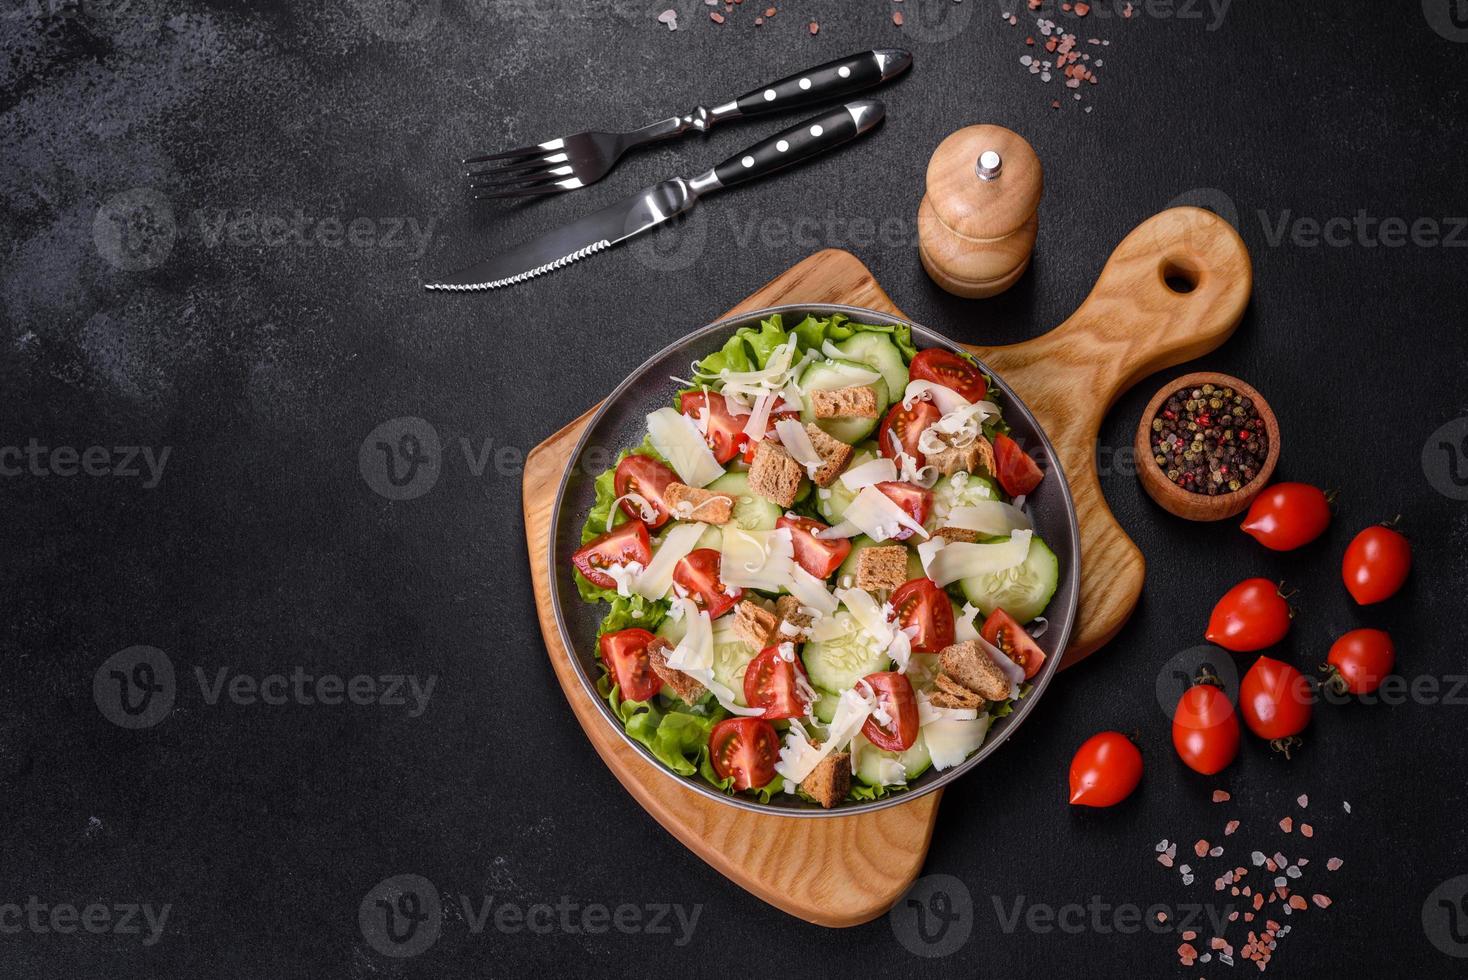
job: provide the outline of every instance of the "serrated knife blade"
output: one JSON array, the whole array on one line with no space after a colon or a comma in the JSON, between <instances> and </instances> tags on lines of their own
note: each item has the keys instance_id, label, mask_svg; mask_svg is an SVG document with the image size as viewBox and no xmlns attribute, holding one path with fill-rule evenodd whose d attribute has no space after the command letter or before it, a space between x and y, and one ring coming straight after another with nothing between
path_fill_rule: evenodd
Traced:
<instances>
[{"instance_id":1,"label":"serrated knife blade","mask_svg":"<svg viewBox=\"0 0 1468 980\"><path fill-rule=\"evenodd\" d=\"M588 216L532 239L504 253L468 266L436 281L425 283L425 289L440 291L468 291L489 290L517 284L558 269L608 248L668 221L689 210L698 200L697 179L691 181L675 178L654 185Z\"/></svg>"},{"instance_id":2,"label":"serrated knife blade","mask_svg":"<svg viewBox=\"0 0 1468 980\"><path fill-rule=\"evenodd\" d=\"M875 100L858 100L836 107L766 139L697 176L663 181L579 220L538 237L500 255L473 264L439 280L424 284L427 290L460 292L489 290L514 285L568 265L670 221L691 209L701 196L745 182L756 180L835 148L876 128L886 115L883 105Z\"/></svg>"}]
</instances>

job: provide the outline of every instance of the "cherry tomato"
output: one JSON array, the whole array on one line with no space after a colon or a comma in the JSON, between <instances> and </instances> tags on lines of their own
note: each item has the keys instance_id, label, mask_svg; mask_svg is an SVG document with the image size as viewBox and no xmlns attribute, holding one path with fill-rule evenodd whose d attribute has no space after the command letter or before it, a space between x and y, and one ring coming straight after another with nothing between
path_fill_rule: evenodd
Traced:
<instances>
[{"instance_id":1,"label":"cherry tomato","mask_svg":"<svg viewBox=\"0 0 1468 980\"><path fill-rule=\"evenodd\" d=\"M984 400L987 392L987 384L982 373L968 361L951 352L935 348L920 351L909 364L909 376L911 380L925 380L951 389L971 403Z\"/></svg>"},{"instance_id":2,"label":"cherry tomato","mask_svg":"<svg viewBox=\"0 0 1468 980\"><path fill-rule=\"evenodd\" d=\"M955 642L955 624L952 602L946 593L931 580L924 577L911 580L894 591L890 600L896 619L901 628L917 627L917 633L910 643L913 653L937 653Z\"/></svg>"},{"instance_id":3,"label":"cherry tomato","mask_svg":"<svg viewBox=\"0 0 1468 980\"><path fill-rule=\"evenodd\" d=\"M1237 716L1225 693L1214 684L1200 683L1190 688L1181 696L1173 718L1172 736L1175 749L1184 763L1194 770L1205 775L1212 775L1227 767L1236 757L1240 739L1240 730Z\"/></svg>"},{"instance_id":4,"label":"cherry tomato","mask_svg":"<svg viewBox=\"0 0 1468 980\"><path fill-rule=\"evenodd\" d=\"M732 608L743 597L742 589L736 587L731 590L720 580L721 551L711 548L700 548L691 552L676 564L672 577L673 582L688 592L697 607L707 611L711 620L716 619Z\"/></svg>"},{"instance_id":5,"label":"cherry tomato","mask_svg":"<svg viewBox=\"0 0 1468 980\"><path fill-rule=\"evenodd\" d=\"M652 670L647 651L648 645L654 638L652 633L640 628L630 628L602 635L599 641L599 650L615 684L620 688L620 695L623 700L646 701L658 693L664 681Z\"/></svg>"},{"instance_id":6,"label":"cherry tomato","mask_svg":"<svg viewBox=\"0 0 1468 980\"><path fill-rule=\"evenodd\" d=\"M1127 798L1137 787L1143 772L1143 762L1140 750L1124 735L1114 731L1104 731L1090 738L1079 747L1072 760L1069 772L1070 805L1096 807L1110 807Z\"/></svg>"},{"instance_id":7,"label":"cherry tomato","mask_svg":"<svg viewBox=\"0 0 1468 980\"><path fill-rule=\"evenodd\" d=\"M882 456L895 460L901 452L913 457L916 467L925 466L925 456L917 447L922 432L941 417L940 410L929 401L914 400L911 408L905 408L900 398L892 407L884 419L879 431L879 450Z\"/></svg>"},{"instance_id":8,"label":"cherry tomato","mask_svg":"<svg viewBox=\"0 0 1468 980\"><path fill-rule=\"evenodd\" d=\"M824 579L834 572L848 556L852 547L850 539L839 538L835 539L817 538L814 532L828 529L828 525L808 517L796 517L785 515L776 520L776 527L790 529L794 559L802 568L816 578Z\"/></svg>"},{"instance_id":9,"label":"cherry tomato","mask_svg":"<svg viewBox=\"0 0 1468 980\"><path fill-rule=\"evenodd\" d=\"M796 677L805 678L806 673L798 657L788 662L781 654L779 644L765 648L749 665L744 678L744 698L751 708L765 708L764 719L775 720L802 717L807 713L808 703L802 694Z\"/></svg>"},{"instance_id":10,"label":"cherry tomato","mask_svg":"<svg viewBox=\"0 0 1468 980\"><path fill-rule=\"evenodd\" d=\"M1219 601L1213 609L1205 636L1208 641L1236 652L1248 652L1260 650L1279 642L1289 630L1292 613L1286 600L1275 583L1263 578L1250 578L1230 589Z\"/></svg>"},{"instance_id":11,"label":"cherry tomato","mask_svg":"<svg viewBox=\"0 0 1468 980\"><path fill-rule=\"evenodd\" d=\"M1043 473L1036 462L1026 454L1012 438L1002 433L996 435L993 442L996 458L997 477L1006 494L1012 497L1029 494L1042 482Z\"/></svg>"},{"instance_id":12,"label":"cherry tomato","mask_svg":"<svg viewBox=\"0 0 1468 980\"><path fill-rule=\"evenodd\" d=\"M1245 675L1241 683L1239 708L1249 729L1257 736L1272 741L1294 737L1308 725L1312 714L1310 685L1301 673L1290 665L1268 657L1260 657Z\"/></svg>"},{"instance_id":13,"label":"cherry tomato","mask_svg":"<svg viewBox=\"0 0 1468 980\"><path fill-rule=\"evenodd\" d=\"M1375 525L1360 532L1347 547L1342 564L1342 573L1345 586L1358 604L1365 605L1382 602L1398 592L1410 571L1412 559L1410 543L1404 535L1392 528L1384 525Z\"/></svg>"},{"instance_id":14,"label":"cherry tomato","mask_svg":"<svg viewBox=\"0 0 1468 980\"><path fill-rule=\"evenodd\" d=\"M879 709L884 711L890 720L885 724L879 723L875 717L869 716L862 726L862 734L877 748L887 751L905 751L913 745L918 733L919 723L917 703L911 683L905 675L897 672L880 672L868 675L864 680L873 690L879 702Z\"/></svg>"},{"instance_id":15,"label":"cherry tomato","mask_svg":"<svg viewBox=\"0 0 1468 980\"><path fill-rule=\"evenodd\" d=\"M931 509L933 496L931 491L911 483L896 481L875 483L877 489L900 507L920 525L926 522ZM895 541L905 540L916 533L912 528L902 527L890 538Z\"/></svg>"},{"instance_id":16,"label":"cherry tomato","mask_svg":"<svg viewBox=\"0 0 1468 980\"><path fill-rule=\"evenodd\" d=\"M754 717L736 717L719 722L710 733L710 761L715 772L721 780L733 778L733 789L740 791L763 786L773 778L780 745L779 735L769 721Z\"/></svg>"},{"instance_id":17,"label":"cherry tomato","mask_svg":"<svg viewBox=\"0 0 1468 980\"><path fill-rule=\"evenodd\" d=\"M667 486L678 478L670 468L647 456L639 454L630 454L619 463L614 474L615 493L619 498L633 492L644 498L656 513L653 520L646 522L652 528L657 528L668 520L671 513L662 496ZM642 508L633 501L623 500L620 505L624 512L634 520L642 520Z\"/></svg>"},{"instance_id":18,"label":"cherry tomato","mask_svg":"<svg viewBox=\"0 0 1468 980\"><path fill-rule=\"evenodd\" d=\"M997 608L985 621L981 634L985 640L997 648L1024 670L1026 679L1032 678L1039 670L1047 657L1027 631L1001 608Z\"/></svg>"},{"instance_id":19,"label":"cherry tomato","mask_svg":"<svg viewBox=\"0 0 1468 980\"><path fill-rule=\"evenodd\" d=\"M1360 695L1375 691L1395 665L1395 645L1386 632L1375 629L1356 629L1344 634L1332 645L1326 662L1331 675L1329 682L1337 689Z\"/></svg>"},{"instance_id":20,"label":"cherry tomato","mask_svg":"<svg viewBox=\"0 0 1468 980\"><path fill-rule=\"evenodd\" d=\"M741 460L746 463L752 463L760 441L777 438L775 431L775 424L779 421L799 418L799 412L789 410L787 405L782 401L777 404L771 413L767 430L762 440L753 440L745 433L741 434L742 441Z\"/></svg>"},{"instance_id":21,"label":"cherry tomato","mask_svg":"<svg viewBox=\"0 0 1468 980\"><path fill-rule=\"evenodd\" d=\"M612 589L618 587L616 581L604 571L607 567L637 562L645 568L652 558L651 544L647 526L640 521L627 521L607 533L589 541L572 555L572 563L588 581L599 588Z\"/></svg>"},{"instance_id":22,"label":"cherry tomato","mask_svg":"<svg viewBox=\"0 0 1468 980\"><path fill-rule=\"evenodd\" d=\"M726 400L721 393L704 391L688 391L680 395L679 408L681 413L693 419L705 436L705 440L718 462L724 464L743 451L746 437L743 431L746 421L745 417L732 415L728 410Z\"/></svg>"},{"instance_id":23,"label":"cherry tomato","mask_svg":"<svg viewBox=\"0 0 1468 980\"><path fill-rule=\"evenodd\" d=\"M1252 503L1241 529L1272 550L1287 551L1298 548L1318 538L1327 528L1331 519L1330 498L1318 488L1304 483L1284 482L1267 487Z\"/></svg>"}]
</instances>

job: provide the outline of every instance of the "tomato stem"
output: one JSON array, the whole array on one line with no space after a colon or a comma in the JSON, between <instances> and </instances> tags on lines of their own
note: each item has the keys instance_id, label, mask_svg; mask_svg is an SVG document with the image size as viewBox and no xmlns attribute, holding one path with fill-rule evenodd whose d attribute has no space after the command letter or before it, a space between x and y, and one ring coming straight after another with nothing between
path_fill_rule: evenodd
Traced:
<instances>
[{"instance_id":1,"label":"tomato stem","mask_svg":"<svg viewBox=\"0 0 1468 980\"><path fill-rule=\"evenodd\" d=\"M1333 693L1343 695L1350 693L1345 679L1334 665L1328 663L1320 665L1319 670L1326 676L1321 683Z\"/></svg>"},{"instance_id":2,"label":"tomato stem","mask_svg":"<svg viewBox=\"0 0 1468 980\"><path fill-rule=\"evenodd\" d=\"M1292 748L1296 748L1303 745L1303 740L1296 736L1288 736L1288 737L1273 739L1269 743L1272 750L1283 754L1288 761L1291 757L1290 753Z\"/></svg>"}]
</instances>

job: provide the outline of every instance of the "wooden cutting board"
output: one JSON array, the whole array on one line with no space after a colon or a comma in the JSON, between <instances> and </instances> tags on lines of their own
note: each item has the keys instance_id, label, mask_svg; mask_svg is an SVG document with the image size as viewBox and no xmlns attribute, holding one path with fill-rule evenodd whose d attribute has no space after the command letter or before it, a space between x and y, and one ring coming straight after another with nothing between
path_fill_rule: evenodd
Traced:
<instances>
[{"instance_id":1,"label":"wooden cutting board","mask_svg":"<svg viewBox=\"0 0 1468 980\"><path fill-rule=\"evenodd\" d=\"M1086 301L1063 325L1033 340L1006 347L970 347L1016 391L1043 425L1063 464L1077 508L1081 533L1082 565L1078 620L1061 666L1069 666L1096 650L1120 630L1137 602L1144 581L1144 558L1115 520L1100 491L1094 447L1102 418L1119 395L1144 376L1214 350L1234 331L1249 300L1253 278L1248 253L1232 226L1208 211L1175 207L1144 222L1117 246ZM578 438L597 408L593 408L530 452L522 485L525 525L539 618L555 674L589 740L626 789L677 839L732 881L775 906L812 923L835 927L859 924L885 913L916 879L925 858L942 792L869 814L818 819L757 815L705 799L657 771L612 730L582 687L558 631L551 600L551 574L545 559L553 500ZM827 249L798 263L739 304L729 315L782 304L839 303L902 315L862 263L848 252ZM974 333L973 324L928 324L955 339Z\"/></svg>"}]
</instances>

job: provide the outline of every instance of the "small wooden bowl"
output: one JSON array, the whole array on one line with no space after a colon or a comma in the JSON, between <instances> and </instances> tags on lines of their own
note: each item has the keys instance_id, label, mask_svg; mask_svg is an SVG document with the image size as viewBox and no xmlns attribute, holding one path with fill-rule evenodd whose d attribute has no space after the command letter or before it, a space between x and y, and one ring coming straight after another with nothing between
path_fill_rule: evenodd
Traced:
<instances>
[{"instance_id":1,"label":"small wooden bowl","mask_svg":"<svg viewBox=\"0 0 1468 980\"><path fill-rule=\"evenodd\" d=\"M1139 423L1134 443L1139 480L1146 491L1162 508L1177 516L1194 521L1215 521L1230 518L1244 511L1271 479L1280 454L1280 429L1274 412L1256 389L1236 377L1212 372L1197 372L1167 382L1149 402ZM1167 398L1182 389L1198 387L1206 383L1219 387L1229 387L1251 399L1265 426L1270 447L1263 465L1253 480L1236 491L1212 496L1188 491L1172 483L1153 458L1151 447L1151 425Z\"/></svg>"}]
</instances>

